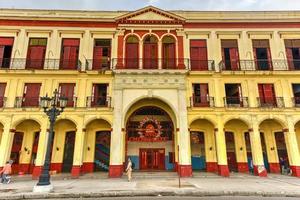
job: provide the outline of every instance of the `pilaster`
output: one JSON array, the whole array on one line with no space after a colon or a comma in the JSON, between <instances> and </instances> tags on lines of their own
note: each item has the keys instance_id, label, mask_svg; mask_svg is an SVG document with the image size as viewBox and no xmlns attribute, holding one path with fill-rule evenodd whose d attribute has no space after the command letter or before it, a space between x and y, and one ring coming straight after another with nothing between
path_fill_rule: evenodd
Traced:
<instances>
[{"instance_id":1,"label":"pilaster","mask_svg":"<svg viewBox=\"0 0 300 200\"><path fill-rule=\"evenodd\" d=\"M81 123L77 128L77 130L75 140L74 155L73 162L73 166L71 172L73 178L78 178L80 174L81 170L81 166L83 165L83 154L85 135L85 130L82 125L84 123Z\"/></svg>"}]
</instances>

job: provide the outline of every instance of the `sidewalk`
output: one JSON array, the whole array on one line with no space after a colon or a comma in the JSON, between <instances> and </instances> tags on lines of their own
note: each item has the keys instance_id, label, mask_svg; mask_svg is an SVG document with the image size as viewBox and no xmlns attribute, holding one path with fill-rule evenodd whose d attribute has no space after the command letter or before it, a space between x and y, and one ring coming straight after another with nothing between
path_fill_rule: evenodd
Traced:
<instances>
[{"instance_id":1,"label":"sidewalk","mask_svg":"<svg viewBox=\"0 0 300 200\"><path fill-rule=\"evenodd\" d=\"M127 182L126 177L118 179L108 179L106 174L92 174L83 176L79 179L69 179L68 176L55 176L51 181L54 187L54 192L49 194L42 194L32 193L32 188L38 182L29 179L31 177L13 177L11 185L0 185L0 199L32 199L55 198L69 198L92 197L137 196L154 196L158 195L167 196L171 196L175 195L182 196L223 196L227 195L236 196L279 196L300 197L300 179L294 177L270 174L267 179L245 174L231 174L231 178L224 178L214 174L200 173L194 173L194 178L189 178L181 179L182 188L178 188L178 179L175 173L145 173L136 173L132 182Z\"/></svg>"}]
</instances>

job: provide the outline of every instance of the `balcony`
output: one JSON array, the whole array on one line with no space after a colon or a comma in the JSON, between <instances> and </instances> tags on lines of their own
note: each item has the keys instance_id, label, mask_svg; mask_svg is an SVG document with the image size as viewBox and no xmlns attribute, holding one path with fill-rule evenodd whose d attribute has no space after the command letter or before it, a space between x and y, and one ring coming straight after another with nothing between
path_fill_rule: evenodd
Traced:
<instances>
[{"instance_id":1,"label":"balcony","mask_svg":"<svg viewBox=\"0 0 300 200\"><path fill-rule=\"evenodd\" d=\"M192 107L215 107L214 97L206 96L195 96L194 94L194 96L190 98L191 106Z\"/></svg>"},{"instance_id":2,"label":"balcony","mask_svg":"<svg viewBox=\"0 0 300 200\"><path fill-rule=\"evenodd\" d=\"M159 69L172 70L185 70L189 69L189 59L181 58L168 59L162 58L164 59L152 59L142 58L144 59L136 58L113 58L112 61L112 65L113 69L123 69L144 70L155 70Z\"/></svg>"},{"instance_id":3,"label":"balcony","mask_svg":"<svg viewBox=\"0 0 300 200\"><path fill-rule=\"evenodd\" d=\"M7 69L28 70L40 70L44 69L51 70L80 70L81 68L81 61L79 60L71 60L51 59L36 59L16 58L9 58L7 59L2 59L2 63L0 59L1 64L0 69Z\"/></svg>"},{"instance_id":4,"label":"balcony","mask_svg":"<svg viewBox=\"0 0 300 200\"><path fill-rule=\"evenodd\" d=\"M282 97L257 97L258 107L265 108L284 108L285 106L284 102L284 98Z\"/></svg>"},{"instance_id":5,"label":"balcony","mask_svg":"<svg viewBox=\"0 0 300 200\"><path fill-rule=\"evenodd\" d=\"M94 97L91 96L87 97L86 106L86 107L93 108L106 107L110 107L111 105L111 97L107 96Z\"/></svg>"},{"instance_id":6,"label":"balcony","mask_svg":"<svg viewBox=\"0 0 300 200\"><path fill-rule=\"evenodd\" d=\"M293 108L294 107L300 108L300 97L293 97L292 100L293 104Z\"/></svg>"},{"instance_id":7,"label":"balcony","mask_svg":"<svg viewBox=\"0 0 300 200\"><path fill-rule=\"evenodd\" d=\"M224 103L225 107L234 108L245 108L249 107L248 98L249 97L224 97Z\"/></svg>"},{"instance_id":8,"label":"balcony","mask_svg":"<svg viewBox=\"0 0 300 200\"><path fill-rule=\"evenodd\" d=\"M223 71L274 71L287 71L300 70L300 60L270 60L265 60L259 59L261 60L241 60L229 61L231 60L221 61L219 64L220 69Z\"/></svg>"},{"instance_id":9,"label":"balcony","mask_svg":"<svg viewBox=\"0 0 300 200\"><path fill-rule=\"evenodd\" d=\"M0 97L0 108L4 108L6 103L7 98L5 97Z\"/></svg>"},{"instance_id":10,"label":"balcony","mask_svg":"<svg viewBox=\"0 0 300 200\"><path fill-rule=\"evenodd\" d=\"M30 108L39 107L40 105L40 97L16 97L15 102L15 108Z\"/></svg>"},{"instance_id":11,"label":"balcony","mask_svg":"<svg viewBox=\"0 0 300 200\"><path fill-rule=\"evenodd\" d=\"M213 60L197 60L191 59L190 62L190 67L191 71L215 71L215 67L214 62Z\"/></svg>"},{"instance_id":12,"label":"balcony","mask_svg":"<svg viewBox=\"0 0 300 200\"><path fill-rule=\"evenodd\" d=\"M103 60L95 59L87 59L85 63L86 70L89 71L94 70L99 71L103 71L110 70L111 68L111 63L110 59L101 59Z\"/></svg>"},{"instance_id":13,"label":"balcony","mask_svg":"<svg viewBox=\"0 0 300 200\"><path fill-rule=\"evenodd\" d=\"M66 108L76 108L77 106L77 97L70 97L72 98L66 97L68 98L66 106Z\"/></svg>"}]
</instances>

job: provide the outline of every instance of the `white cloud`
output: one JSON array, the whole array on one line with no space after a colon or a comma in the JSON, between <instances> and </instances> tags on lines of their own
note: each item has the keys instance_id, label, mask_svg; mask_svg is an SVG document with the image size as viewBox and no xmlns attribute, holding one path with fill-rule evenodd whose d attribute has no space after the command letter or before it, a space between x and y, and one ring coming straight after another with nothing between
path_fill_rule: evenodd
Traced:
<instances>
[{"instance_id":1,"label":"white cloud","mask_svg":"<svg viewBox=\"0 0 300 200\"><path fill-rule=\"evenodd\" d=\"M72 9L95 10L134 10L149 5L153 5L159 7L163 9L178 10L300 10L300 5L299 0L53 0L49 1L45 0L0 0L0 8L30 8L53 9Z\"/></svg>"}]
</instances>

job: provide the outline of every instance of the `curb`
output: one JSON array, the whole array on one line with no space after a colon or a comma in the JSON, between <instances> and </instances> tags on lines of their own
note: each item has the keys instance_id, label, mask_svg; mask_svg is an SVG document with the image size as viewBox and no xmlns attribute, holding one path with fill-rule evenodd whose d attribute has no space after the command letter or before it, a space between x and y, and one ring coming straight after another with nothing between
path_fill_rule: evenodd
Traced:
<instances>
[{"instance_id":1,"label":"curb","mask_svg":"<svg viewBox=\"0 0 300 200\"><path fill-rule=\"evenodd\" d=\"M0 196L0 200L24 199L51 199L62 198L60 199L69 198L88 198L111 197L117 197L150 196L186 196L195 197L216 196L249 196L272 197L300 197L300 193L296 193L274 192L265 192L259 191L255 192L239 191L221 191L215 192L195 190L181 190L173 191L175 190L165 191L161 191L141 190L139 191L110 191L104 192L82 193L22 193L14 195L4 196Z\"/></svg>"}]
</instances>

